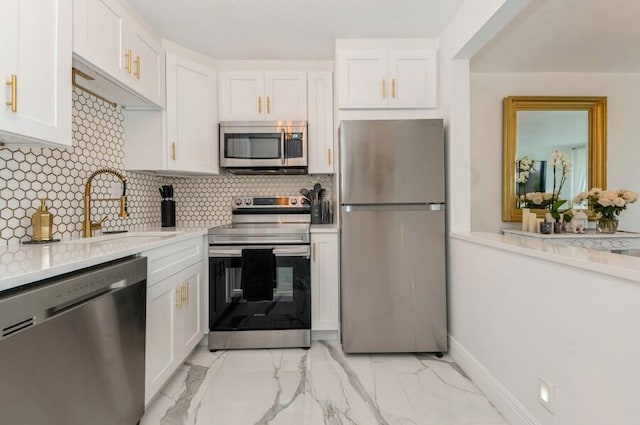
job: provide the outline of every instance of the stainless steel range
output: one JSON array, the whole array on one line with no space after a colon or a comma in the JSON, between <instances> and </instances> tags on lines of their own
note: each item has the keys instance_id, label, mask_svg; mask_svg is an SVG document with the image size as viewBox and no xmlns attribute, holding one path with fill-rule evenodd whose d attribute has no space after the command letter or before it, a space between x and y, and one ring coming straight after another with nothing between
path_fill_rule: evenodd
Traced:
<instances>
[{"instance_id":1,"label":"stainless steel range","mask_svg":"<svg viewBox=\"0 0 640 425\"><path fill-rule=\"evenodd\" d=\"M303 196L276 196L272 197L237 197L232 199L232 224L211 228L208 233L209 251L209 349L304 347L310 347L311 302L310 297L310 207Z\"/></svg>"}]
</instances>

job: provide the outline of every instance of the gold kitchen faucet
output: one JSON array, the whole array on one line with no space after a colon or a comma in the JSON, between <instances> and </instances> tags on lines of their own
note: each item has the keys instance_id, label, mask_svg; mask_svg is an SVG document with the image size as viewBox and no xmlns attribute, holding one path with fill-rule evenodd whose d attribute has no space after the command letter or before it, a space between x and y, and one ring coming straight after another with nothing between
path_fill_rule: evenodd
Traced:
<instances>
[{"instance_id":1,"label":"gold kitchen faucet","mask_svg":"<svg viewBox=\"0 0 640 425\"><path fill-rule=\"evenodd\" d=\"M85 185L84 199L83 224L83 237L92 237L95 230L99 230L102 228L102 224L106 218L106 216L97 222L91 222L91 205L92 201L119 201L120 207L119 217L124 218L128 218L127 206L126 187L127 179L123 174L112 168L104 168L95 171L89 176ZM122 195L117 198L91 198L91 185L94 178L98 175L107 173L114 175L120 179L123 185Z\"/></svg>"}]
</instances>

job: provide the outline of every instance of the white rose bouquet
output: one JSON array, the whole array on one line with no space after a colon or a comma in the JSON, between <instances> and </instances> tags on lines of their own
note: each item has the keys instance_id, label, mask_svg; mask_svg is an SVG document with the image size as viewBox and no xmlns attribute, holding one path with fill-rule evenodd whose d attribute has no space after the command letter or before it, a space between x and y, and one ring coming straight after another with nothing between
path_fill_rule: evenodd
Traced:
<instances>
[{"instance_id":1,"label":"white rose bouquet","mask_svg":"<svg viewBox=\"0 0 640 425\"><path fill-rule=\"evenodd\" d=\"M622 211L626 209L628 204L636 202L638 198L638 194L632 191L626 189L612 190L604 190L600 188L592 188L591 190L578 194L573 200L574 203L579 204L586 200L592 208L595 213L598 220L605 219L609 220L616 219Z\"/></svg>"}]
</instances>

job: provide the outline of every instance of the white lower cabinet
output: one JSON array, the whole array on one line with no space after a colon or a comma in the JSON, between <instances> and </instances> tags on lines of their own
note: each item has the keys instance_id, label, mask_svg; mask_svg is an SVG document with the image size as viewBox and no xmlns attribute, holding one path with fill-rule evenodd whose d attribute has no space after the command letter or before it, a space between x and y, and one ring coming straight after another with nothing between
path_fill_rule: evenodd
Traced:
<instances>
[{"instance_id":1,"label":"white lower cabinet","mask_svg":"<svg viewBox=\"0 0 640 425\"><path fill-rule=\"evenodd\" d=\"M340 296L339 283L339 246L337 233L311 233L312 254L311 268L312 306L312 331L339 331L340 321L339 312Z\"/></svg>"},{"instance_id":2,"label":"white lower cabinet","mask_svg":"<svg viewBox=\"0 0 640 425\"><path fill-rule=\"evenodd\" d=\"M167 247L160 248L141 254L149 258L146 329L145 404L148 404L199 342L204 334L202 319L204 276L204 263L202 255L202 236ZM164 276L159 282L154 276ZM161 263L162 267L154 267Z\"/></svg>"}]
</instances>

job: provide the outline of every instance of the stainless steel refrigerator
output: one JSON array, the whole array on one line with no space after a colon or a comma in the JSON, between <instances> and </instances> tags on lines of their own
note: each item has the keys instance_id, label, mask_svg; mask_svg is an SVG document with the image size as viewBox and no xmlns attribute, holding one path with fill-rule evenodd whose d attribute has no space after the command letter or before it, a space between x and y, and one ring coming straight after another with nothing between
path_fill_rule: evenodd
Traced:
<instances>
[{"instance_id":1,"label":"stainless steel refrigerator","mask_svg":"<svg viewBox=\"0 0 640 425\"><path fill-rule=\"evenodd\" d=\"M445 170L443 121L439 119L415 120L342 121L340 126L341 256L341 336L344 353L397 352L447 352L445 226Z\"/></svg>"}]
</instances>

